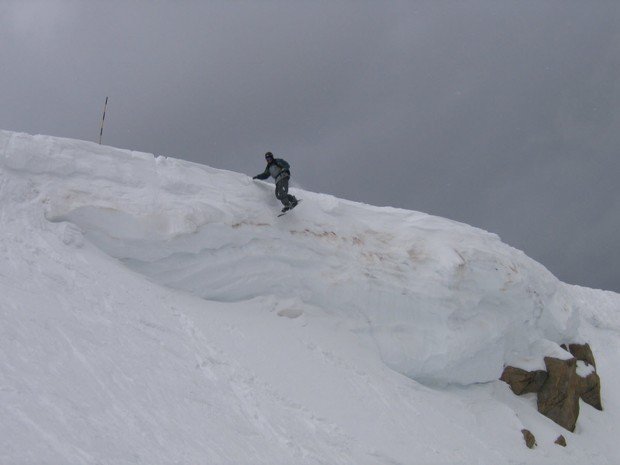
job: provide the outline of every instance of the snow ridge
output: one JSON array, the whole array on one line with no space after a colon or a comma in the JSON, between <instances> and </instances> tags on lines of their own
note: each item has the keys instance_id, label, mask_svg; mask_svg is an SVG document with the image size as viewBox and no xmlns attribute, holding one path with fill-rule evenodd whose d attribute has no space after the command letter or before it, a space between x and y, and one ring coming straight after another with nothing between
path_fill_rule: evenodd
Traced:
<instances>
[{"instance_id":1,"label":"snow ridge","mask_svg":"<svg viewBox=\"0 0 620 465\"><path fill-rule=\"evenodd\" d=\"M613 357L598 343L618 347L620 295L562 284L542 266L483 230L418 212L375 207L299 190L293 192L305 202L290 215L279 218L272 185L238 174L178 160L65 139L0 131L0 214L4 227L0 270L2 337L0 344L0 390L6 427L0 427L0 458L15 462L54 457L49 463L138 463L378 463L411 463L412 454L429 463L509 463L507 456L527 457L518 435L526 420L539 428L538 438L555 434L558 426L536 414L528 400L512 398L498 379L505 364L526 367L539 366L544 355L567 356L558 344L588 340L598 357L602 380L614 378ZM545 460L587 459L596 447L612 462L617 455L610 444L599 444L591 435L616 431L605 420L584 414L589 431L576 440L583 452L570 456L555 445L546 450ZM617 398L607 392L608 405L617 406Z\"/></svg>"}]
</instances>

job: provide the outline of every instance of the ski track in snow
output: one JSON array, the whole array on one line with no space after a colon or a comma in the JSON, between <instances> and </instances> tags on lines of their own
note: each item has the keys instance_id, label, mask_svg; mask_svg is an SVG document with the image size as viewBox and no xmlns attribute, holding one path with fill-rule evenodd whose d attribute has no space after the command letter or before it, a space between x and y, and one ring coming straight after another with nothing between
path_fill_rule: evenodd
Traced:
<instances>
[{"instance_id":1,"label":"ski track in snow","mask_svg":"<svg viewBox=\"0 0 620 465\"><path fill-rule=\"evenodd\" d=\"M0 219L3 225L0 261L0 463L154 463L376 464L617 463L620 458L614 446L618 433L620 398L613 387L619 379L620 295L562 284L543 267L485 231L423 213L369 206L309 192L296 192L305 202L281 219L271 184L196 164L72 140L0 131ZM539 366L544 355L563 356L558 343L588 341L593 349L603 384L604 413L582 404L577 430L571 434L536 412L535 397L515 397L498 379L505 362L524 367ZM532 452L523 446L522 427L535 432L539 446ZM567 449L552 444L560 433L568 439Z\"/></svg>"}]
</instances>

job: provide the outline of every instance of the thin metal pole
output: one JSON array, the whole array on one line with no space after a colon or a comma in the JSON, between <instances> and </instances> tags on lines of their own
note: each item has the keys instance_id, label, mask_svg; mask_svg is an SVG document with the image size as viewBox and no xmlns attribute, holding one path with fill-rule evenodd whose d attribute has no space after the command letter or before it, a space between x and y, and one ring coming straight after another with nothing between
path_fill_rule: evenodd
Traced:
<instances>
[{"instance_id":1,"label":"thin metal pole","mask_svg":"<svg viewBox=\"0 0 620 465\"><path fill-rule=\"evenodd\" d=\"M103 130L106 112L108 101L108 97L106 96L103 113L101 124L99 140L99 144L101 145Z\"/></svg>"}]
</instances>

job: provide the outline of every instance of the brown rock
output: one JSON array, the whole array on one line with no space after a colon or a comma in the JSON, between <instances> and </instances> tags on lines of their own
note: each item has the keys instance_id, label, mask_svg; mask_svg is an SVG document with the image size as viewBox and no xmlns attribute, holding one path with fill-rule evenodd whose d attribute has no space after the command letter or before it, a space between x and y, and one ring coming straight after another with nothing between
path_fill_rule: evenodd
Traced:
<instances>
[{"instance_id":1,"label":"brown rock","mask_svg":"<svg viewBox=\"0 0 620 465\"><path fill-rule=\"evenodd\" d=\"M508 384L514 393L518 395L530 392L536 392L538 411L570 431L574 431L579 412L579 399L602 411L602 405L600 391L600 379L596 371L595 359L588 343L561 345L564 349L575 357L567 360L550 357L544 357L546 371L538 370L530 372L518 368L507 366L504 370L500 379ZM583 362L588 366L593 367L593 372L584 377L577 375L577 361Z\"/></svg>"},{"instance_id":2,"label":"brown rock","mask_svg":"<svg viewBox=\"0 0 620 465\"><path fill-rule=\"evenodd\" d=\"M528 448L533 449L537 444L534 436L530 431L526 429L522 429L521 431L523 435L526 445Z\"/></svg>"},{"instance_id":3,"label":"brown rock","mask_svg":"<svg viewBox=\"0 0 620 465\"><path fill-rule=\"evenodd\" d=\"M547 378L547 374L544 370L528 371L510 366L506 366L500 379L508 384L513 392L518 395L539 391Z\"/></svg>"},{"instance_id":4,"label":"brown rock","mask_svg":"<svg viewBox=\"0 0 620 465\"><path fill-rule=\"evenodd\" d=\"M584 344L569 344L567 348L566 345L562 345L562 347L569 351L576 359L585 362L590 365L596 368L595 360L591 349L588 343Z\"/></svg>"},{"instance_id":5,"label":"brown rock","mask_svg":"<svg viewBox=\"0 0 620 465\"><path fill-rule=\"evenodd\" d=\"M554 443L566 448L567 444L566 441L563 435L560 435L554 442Z\"/></svg>"},{"instance_id":6,"label":"brown rock","mask_svg":"<svg viewBox=\"0 0 620 465\"><path fill-rule=\"evenodd\" d=\"M600 391L600 378L596 372L594 372L585 377L579 377L579 382L578 393L581 399L586 403L601 411L603 410L602 405Z\"/></svg>"},{"instance_id":7,"label":"brown rock","mask_svg":"<svg viewBox=\"0 0 620 465\"><path fill-rule=\"evenodd\" d=\"M594 367L594 372L584 378L580 378L579 394L582 400L588 404L599 410L602 410L602 405L600 393L600 378L596 372L596 364L594 356L588 343L584 344L569 344L568 347L564 346L576 359L585 363L586 365Z\"/></svg>"},{"instance_id":8,"label":"brown rock","mask_svg":"<svg viewBox=\"0 0 620 465\"><path fill-rule=\"evenodd\" d=\"M551 357L545 357L544 359L547 370L548 376L541 389L538 393L537 403L539 412L543 414L571 432L574 431L575 426L579 413L579 394L580 378L576 373L576 359L572 358L568 360L564 360Z\"/></svg>"}]
</instances>

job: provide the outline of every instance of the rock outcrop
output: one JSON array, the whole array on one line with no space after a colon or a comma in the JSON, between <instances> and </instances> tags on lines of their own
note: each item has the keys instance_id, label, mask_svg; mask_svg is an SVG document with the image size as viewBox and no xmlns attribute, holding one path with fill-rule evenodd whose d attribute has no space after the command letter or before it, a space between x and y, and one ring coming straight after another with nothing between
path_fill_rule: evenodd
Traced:
<instances>
[{"instance_id":1,"label":"rock outcrop","mask_svg":"<svg viewBox=\"0 0 620 465\"><path fill-rule=\"evenodd\" d=\"M572 358L567 360L563 360L551 357L545 357L544 360L548 375L546 380L538 393L537 402L538 411L551 419L571 432L574 430L579 413L579 391L580 381L576 371L576 359Z\"/></svg>"},{"instance_id":2,"label":"rock outcrop","mask_svg":"<svg viewBox=\"0 0 620 465\"><path fill-rule=\"evenodd\" d=\"M595 360L591 349L588 343L583 344L562 344L561 347L570 353L578 360L584 361L589 365L596 367Z\"/></svg>"},{"instance_id":3,"label":"rock outcrop","mask_svg":"<svg viewBox=\"0 0 620 465\"><path fill-rule=\"evenodd\" d=\"M563 447L566 447L567 445L566 440L563 435L560 435L554 442L554 443Z\"/></svg>"},{"instance_id":4,"label":"rock outcrop","mask_svg":"<svg viewBox=\"0 0 620 465\"><path fill-rule=\"evenodd\" d=\"M574 431L579 412L579 399L599 410L603 410L600 393L600 378L596 371L595 359L589 344L570 344L561 346L574 357L567 359L548 357L544 358L546 370L529 371L510 366L505 367L500 379L508 384L515 394L536 393L538 411L570 431Z\"/></svg>"},{"instance_id":5,"label":"rock outcrop","mask_svg":"<svg viewBox=\"0 0 620 465\"><path fill-rule=\"evenodd\" d=\"M589 373L584 376L580 376L580 383L579 390L580 398L586 403L601 411L603 411L600 393L600 378L596 371L596 363L590 347L587 343L585 344L575 344L563 345L562 347L570 352L576 360L584 362L586 367L590 369Z\"/></svg>"},{"instance_id":6,"label":"rock outcrop","mask_svg":"<svg viewBox=\"0 0 620 465\"><path fill-rule=\"evenodd\" d=\"M584 378L580 377L579 393L581 398L584 402L601 411L603 410L600 393L600 378L596 372L592 372Z\"/></svg>"},{"instance_id":7,"label":"rock outcrop","mask_svg":"<svg viewBox=\"0 0 620 465\"><path fill-rule=\"evenodd\" d=\"M539 392L547 377L547 372L543 370L528 371L515 367L507 366L504 370L500 379L508 384L513 392L518 395L529 393L534 393Z\"/></svg>"}]
</instances>

